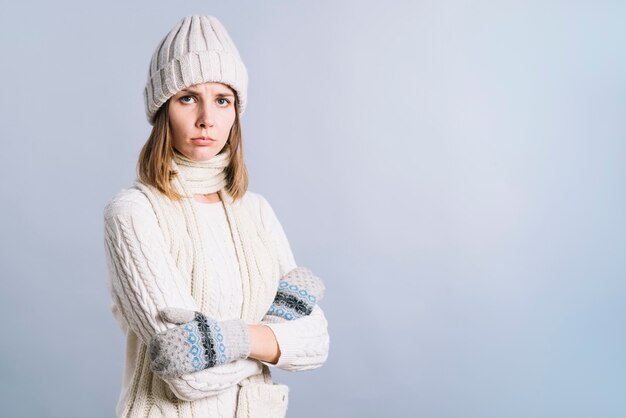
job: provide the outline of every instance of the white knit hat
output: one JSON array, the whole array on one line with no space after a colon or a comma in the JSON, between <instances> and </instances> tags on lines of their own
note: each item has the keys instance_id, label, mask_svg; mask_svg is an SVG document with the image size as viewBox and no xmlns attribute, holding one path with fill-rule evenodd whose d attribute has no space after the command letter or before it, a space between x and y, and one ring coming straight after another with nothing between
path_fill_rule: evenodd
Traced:
<instances>
[{"instance_id":1,"label":"white knit hat","mask_svg":"<svg viewBox=\"0 0 626 418\"><path fill-rule=\"evenodd\" d=\"M241 59L238 51L221 22L216 17L192 15L183 18L162 40L152 56L144 96L148 121L153 125L156 112L165 102L179 91L192 85L207 82L220 82L228 85L236 91L239 102L239 114L242 115L246 107L248 78L247 71Z\"/></svg>"}]
</instances>

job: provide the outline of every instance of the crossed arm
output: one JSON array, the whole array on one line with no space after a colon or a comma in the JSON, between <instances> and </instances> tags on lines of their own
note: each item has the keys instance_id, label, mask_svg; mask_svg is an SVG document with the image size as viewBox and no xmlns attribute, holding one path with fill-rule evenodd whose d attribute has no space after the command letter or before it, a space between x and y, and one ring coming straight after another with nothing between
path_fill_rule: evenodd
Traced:
<instances>
[{"instance_id":1,"label":"crossed arm","mask_svg":"<svg viewBox=\"0 0 626 418\"><path fill-rule=\"evenodd\" d=\"M170 329L172 325L163 320L159 314L160 310L167 307L180 307L194 311L198 309L166 247L156 219L151 211L130 189L127 194L111 202L105 210L105 249L109 270L109 288L115 305L123 319L144 344L148 345L152 336ZM164 379L180 399L193 400L214 395L236 384L243 379L260 372L261 362L288 370L305 370L318 367L326 360L328 349L328 338L326 320L320 307L316 307L308 317L282 323L248 324L250 339L250 353L248 358L181 376ZM283 274L296 266L284 233L267 202L259 194L262 217L279 250L281 269Z\"/></svg>"}]
</instances>

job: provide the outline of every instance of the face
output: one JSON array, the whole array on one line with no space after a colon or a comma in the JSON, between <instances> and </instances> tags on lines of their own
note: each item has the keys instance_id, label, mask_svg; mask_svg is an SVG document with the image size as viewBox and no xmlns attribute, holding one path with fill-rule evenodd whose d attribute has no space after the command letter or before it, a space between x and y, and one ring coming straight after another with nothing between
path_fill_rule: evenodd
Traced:
<instances>
[{"instance_id":1,"label":"face","mask_svg":"<svg viewBox=\"0 0 626 418\"><path fill-rule=\"evenodd\" d=\"M235 95L231 88L221 83L209 82L191 86L179 92L170 99L168 110L170 131L172 135L173 145L175 149L190 159L198 161L206 161L219 153L225 145L232 127L235 120Z\"/></svg>"}]
</instances>

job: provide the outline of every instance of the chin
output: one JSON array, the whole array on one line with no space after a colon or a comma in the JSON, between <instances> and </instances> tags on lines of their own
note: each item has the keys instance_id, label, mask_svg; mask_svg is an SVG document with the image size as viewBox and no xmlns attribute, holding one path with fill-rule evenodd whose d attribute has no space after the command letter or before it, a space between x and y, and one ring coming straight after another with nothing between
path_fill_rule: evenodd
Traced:
<instances>
[{"instance_id":1,"label":"chin","mask_svg":"<svg viewBox=\"0 0 626 418\"><path fill-rule=\"evenodd\" d=\"M198 159L196 160L201 161L205 161L209 160L215 156L217 154L211 154L213 155L198 157Z\"/></svg>"},{"instance_id":2,"label":"chin","mask_svg":"<svg viewBox=\"0 0 626 418\"><path fill-rule=\"evenodd\" d=\"M197 161L205 161L209 160L214 157L218 153L216 152L193 152L191 153L190 154L190 158Z\"/></svg>"}]
</instances>

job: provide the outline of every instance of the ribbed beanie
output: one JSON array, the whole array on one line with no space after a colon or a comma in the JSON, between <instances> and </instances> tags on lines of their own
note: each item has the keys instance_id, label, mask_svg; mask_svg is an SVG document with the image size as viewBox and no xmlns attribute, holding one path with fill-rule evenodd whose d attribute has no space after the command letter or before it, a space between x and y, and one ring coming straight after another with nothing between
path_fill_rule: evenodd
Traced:
<instances>
[{"instance_id":1,"label":"ribbed beanie","mask_svg":"<svg viewBox=\"0 0 626 418\"><path fill-rule=\"evenodd\" d=\"M156 112L167 100L183 89L196 84L207 82L220 82L228 85L236 91L239 102L239 115L243 114L247 101L248 74L237 49L221 22L216 17L192 15L184 17L163 39L153 54L148 73L148 78L144 92L146 114L149 122L153 125Z\"/></svg>"}]
</instances>

